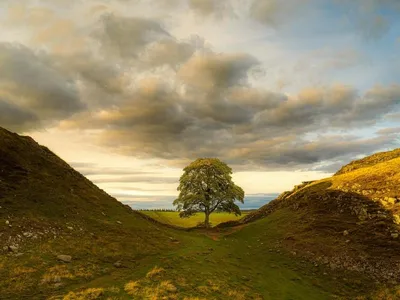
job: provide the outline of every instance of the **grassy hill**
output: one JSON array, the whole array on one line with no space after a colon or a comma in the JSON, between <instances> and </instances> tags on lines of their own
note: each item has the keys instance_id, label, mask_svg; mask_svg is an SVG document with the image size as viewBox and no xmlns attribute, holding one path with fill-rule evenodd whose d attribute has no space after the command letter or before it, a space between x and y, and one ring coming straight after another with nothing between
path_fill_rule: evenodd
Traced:
<instances>
[{"instance_id":1,"label":"grassy hill","mask_svg":"<svg viewBox=\"0 0 400 300\"><path fill-rule=\"evenodd\" d=\"M298 187L254 213L247 215L233 227L221 227L210 231L198 230L188 232L160 224L120 203L93 184L46 148L27 137L22 137L0 128L0 299L191 299L353 299L376 293L375 298L384 299L396 293L397 289L385 290L383 284L396 280L398 252L397 227L392 216L397 210L397 202L386 201L385 197L394 197L396 185L385 181L397 180L398 161L390 160L381 168L376 165L362 169ZM376 191L364 196L367 189ZM390 203L384 205L374 197Z\"/></svg>"},{"instance_id":2,"label":"grassy hill","mask_svg":"<svg viewBox=\"0 0 400 300\"><path fill-rule=\"evenodd\" d=\"M281 245L286 249L320 265L325 265L332 269L339 269L356 271L372 277L378 282L382 282L395 284L398 280L400 273L400 240L399 236L400 210L400 152L398 148L394 151L381 153L353 162L341 169L335 176L297 186L294 190L282 194L275 200L243 218L239 221L220 225L221 227L257 223L261 220L275 218L282 224L282 233Z\"/></svg>"}]
</instances>

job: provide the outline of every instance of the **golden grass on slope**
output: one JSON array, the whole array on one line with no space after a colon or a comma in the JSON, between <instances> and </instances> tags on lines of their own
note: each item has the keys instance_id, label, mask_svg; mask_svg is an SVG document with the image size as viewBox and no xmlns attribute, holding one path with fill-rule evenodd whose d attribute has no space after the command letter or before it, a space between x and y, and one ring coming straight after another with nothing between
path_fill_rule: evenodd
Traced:
<instances>
[{"instance_id":1,"label":"golden grass on slope","mask_svg":"<svg viewBox=\"0 0 400 300\"><path fill-rule=\"evenodd\" d=\"M71 292L66 295L63 299L64 300L94 300L98 299L103 295L104 291L104 289L102 288L90 288L79 292Z\"/></svg>"},{"instance_id":2,"label":"golden grass on slope","mask_svg":"<svg viewBox=\"0 0 400 300\"><path fill-rule=\"evenodd\" d=\"M165 274L165 270L162 268L160 268L156 266L154 268L147 273L146 277L150 279L156 279L160 277L164 272Z\"/></svg>"},{"instance_id":3,"label":"golden grass on slope","mask_svg":"<svg viewBox=\"0 0 400 300\"><path fill-rule=\"evenodd\" d=\"M60 282L64 279L72 279L76 277L69 271L66 265L57 265L53 267L52 267L43 275L41 283L56 283Z\"/></svg>"},{"instance_id":4,"label":"golden grass on slope","mask_svg":"<svg viewBox=\"0 0 400 300\"><path fill-rule=\"evenodd\" d=\"M338 175L350 172L358 169L372 166L377 164L380 163L386 162L396 158L400 157L400 149L395 149L395 150L384 152L376 153L358 160L353 161L350 163L342 167L339 171L334 174Z\"/></svg>"},{"instance_id":5,"label":"golden grass on slope","mask_svg":"<svg viewBox=\"0 0 400 300\"><path fill-rule=\"evenodd\" d=\"M400 213L400 158L396 158L391 160L379 163L373 166L361 168L345 174L334 176L329 179L332 183L331 189L335 189L347 192L351 192L365 196L374 201L380 202L387 210L389 210L396 215Z\"/></svg>"},{"instance_id":6,"label":"golden grass on slope","mask_svg":"<svg viewBox=\"0 0 400 300\"><path fill-rule=\"evenodd\" d=\"M330 184L329 190L337 190L361 195L381 204L385 209L390 210L394 214L400 213L400 158L395 158L393 159L377 163L375 165L367 166L349 171L345 173L316 181L299 189L286 198L290 198L303 191L309 190L319 186L325 188L320 184L325 183Z\"/></svg>"},{"instance_id":7,"label":"golden grass on slope","mask_svg":"<svg viewBox=\"0 0 400 300\"><path fill-rule=\"evenodd\" d=\"M139 281L130 281L125 285L124 290L131 296L136 296L139 291L141 287Z\"/></svg>"},{"instance_id":8,"label":"golden grass on slope","mask_svg":"<svg viewBox=\"0 0 400 300\"><path fill-rule=\"evenodd\" d=\"M285 225L285 237L282 242L289 250L305 256L319 264L323 262L328 264L333 268L353 270L359 270L383 281L395 281L400 274L398 270L400 258L400 229L398 225L400 219L400 157L386 160L376 159L376 164L358 168L343 174L319 180L296 188L292 191L284 194L242 220L242 223L249 223L266 217L270 218L275 215L282 215L282 221ZM290 217L284 216L284 210L289 213Z\"/></svg>"}]
</instances>

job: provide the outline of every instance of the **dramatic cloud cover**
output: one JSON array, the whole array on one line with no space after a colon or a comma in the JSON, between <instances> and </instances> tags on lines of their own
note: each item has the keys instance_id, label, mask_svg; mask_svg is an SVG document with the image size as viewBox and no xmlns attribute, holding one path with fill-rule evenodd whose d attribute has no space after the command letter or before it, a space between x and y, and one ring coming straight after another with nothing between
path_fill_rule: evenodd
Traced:
<instances>
[{"instance_id":1,"label":"dramatic cloud cover","mask_svg":"<svg viewBox=\"0 0 400 300\"><path fill-rule=\"evenodd\" d=\"M358 0L354 1L302 0L121 0L117 1L3 0L0 5L0 126L22 133L32 135L55 151L96 183L122 200L135 196L172 196L176 194L177 181L185 164L199 157L218 157L232 165L236 172L235 177L248 193L280 192L301 181L327 176L349 160L372 152L399 147L400 97L400 3L396 0ZM281 171L294 176L281 176L279 184L275 182Z\"/></svg>"}]
</instances>

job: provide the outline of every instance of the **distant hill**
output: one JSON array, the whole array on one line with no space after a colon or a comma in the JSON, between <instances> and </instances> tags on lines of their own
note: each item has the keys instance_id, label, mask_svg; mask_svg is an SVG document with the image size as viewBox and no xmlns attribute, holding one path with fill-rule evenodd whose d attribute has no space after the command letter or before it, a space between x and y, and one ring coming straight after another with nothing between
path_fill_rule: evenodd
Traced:
<instances>
[{"instance_id":1,"label":"distant hill","mask_svg":"<svg viewBox=\"0 0 400 300\"><path fill-rule=\"evenodd\" d=\"M242 224L250 224L264 218L273 218L277 219L284 233L282 243L288 249L312 260L317 264L325 264L335 268L339 268L368 273L380 281L397 281L400 274L400 148L392 151L379 153L353 162L342 168L334 176L313 182L306 182L297 186L291 191L283 193L275 200L265 205L258 210L246 216L238 222L232 222L225 224L220 224L220 227Z\"/></svg>"},{"instance_id":2,"label":"distant hill","mask_svg":"<svg viewBox=\"0 0 400 300\"><path fill-rule=\"evenodd\" d=\"M120 201L123 203L128 205L136 210L147 209L151 210L152 209L175 209L172 203L176 198L176 196L152 196L147 198L151 201L136 201L134 196L129 200ZM276 198L279 194L252 194L248 195L245 195L244 203L238 203L241 210L249 210L258 209L266 203Z\"/></svg>"}]
</instances>

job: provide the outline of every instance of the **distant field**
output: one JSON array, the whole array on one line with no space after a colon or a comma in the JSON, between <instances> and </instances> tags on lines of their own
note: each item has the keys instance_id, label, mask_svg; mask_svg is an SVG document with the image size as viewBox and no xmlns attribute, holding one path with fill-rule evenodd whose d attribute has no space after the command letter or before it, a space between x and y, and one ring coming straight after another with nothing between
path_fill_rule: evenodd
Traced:
<instances>
[{"instance_id":1,"label":"distant field","mask_svg":"<svg viewBox=\"0 0 400 300\"><path fill-rule=\"evenodd\" d=\"M204 213L199 213L189 218L179 218L179 212L174 212L152 211L140 211L143 213L163 223L168 224L184 227L191 227L195 226L199 223L204 221ZM214 213L210 215L210 220L212 227L226 221L236 220L248 214L248 212L242 212L242 215L237 217L233 214L225 213Z\"/></svg>"}]
</instances>

